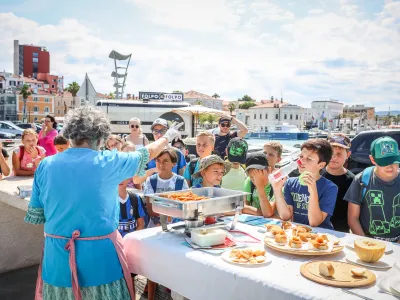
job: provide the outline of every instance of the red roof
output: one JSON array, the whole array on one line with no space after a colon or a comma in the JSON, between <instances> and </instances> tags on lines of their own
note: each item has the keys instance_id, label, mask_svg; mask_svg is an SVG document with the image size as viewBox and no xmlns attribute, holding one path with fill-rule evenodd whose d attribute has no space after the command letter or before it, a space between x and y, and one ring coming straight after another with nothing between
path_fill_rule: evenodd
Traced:
<instances>
[{"instance_id":1,"label":"red roof","mask_svg":"<svg viewBox=\"0 0 400 300\"><path fill-rule=\"evenodd\" d=\"M108 98L108 95L103 94L101 93L97 93L97 97L104 98Z\"/></svg>"},{"instance_id":2,"label":"red roof","mask_svg":"<svg viewBox=\"0 0 400 300\"><path fill-rule=\"evenodd\" d=\"M261 104L260 104L256 102L257 106L251 107L254 108L273 108L277 106L280 107L286 106L288 104L287 102L283 102L283 103L279 100L261 100Z\"/></svg>"},{"instance_id":3,"label":"red roof","mask_svg":"<svg viewBox=\"0 0 400 300\"><path fill-rule=\"evenodd\" d=\"M44 84L46 82L42 81L41 81L31 77L23 77L24 82L27 83L36 83L34 84L40 83Z\"/></svg>"}]
</instances>

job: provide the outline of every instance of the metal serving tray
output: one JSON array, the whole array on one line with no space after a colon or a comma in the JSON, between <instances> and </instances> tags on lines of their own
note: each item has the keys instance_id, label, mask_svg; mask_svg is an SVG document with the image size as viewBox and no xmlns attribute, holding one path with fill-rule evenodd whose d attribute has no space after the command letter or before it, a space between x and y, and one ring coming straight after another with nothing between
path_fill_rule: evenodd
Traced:
<instances>
[{"instance_id":1,"label":"metal serving tray","mask_svg":"<svg viewBox=\"0 0 400 300\"><path fill-rule=\"evenodd\" d=\"M188 220L196 220L200 216L207 216L225 213L228 212L235 211L236 207L243 207L248 193L239 191L210 187L201 188L191 189L192 192L200 196L205 196L211 198L206 200L181 202L182 201L173 200L161 197L160 195L176 193L183 193L188 191L176 191L147 195L151 201L153 211L162 215Z\"/></svg>"}]
</instances>

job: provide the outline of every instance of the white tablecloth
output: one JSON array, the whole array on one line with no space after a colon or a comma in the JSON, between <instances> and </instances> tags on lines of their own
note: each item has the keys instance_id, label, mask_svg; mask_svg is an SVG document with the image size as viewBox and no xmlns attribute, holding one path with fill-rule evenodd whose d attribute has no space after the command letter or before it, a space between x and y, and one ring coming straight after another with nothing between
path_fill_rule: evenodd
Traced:
<instances>
[{"instance_id":1,"label":"white tablecloth","mask_svg":"<svg viewBox=\"0 0 400 300\"><path fill-rule=\"evenodd\" d=\"M268 256L272 257L272 262L268 266L258 267L241 267L224 262L219 255L213 255L181 245L184 240L183 236L170 232L162 232L160 227L135 232L125 236L124 241L125 250L131 272L142 275L171 289L192 300L201 299L247 299L340 299L361 299L345 293L339 288L335 288L315 283L303 277L300 273L300 265L309 260L340 260L345 261L345 254L352 251L346 248L338 254L322 257L304 257L285 254L266 248ZM376 284L370 287L351 290L372 299L396 299L391 296L380 292ZM238 223L236 229L248 232L263 241L263 235L257 231L258 227ZM325 230L341 238L341 242L353 241L357 236ZM394 246L394 252L388 256L400 263L400 246ZM385 271L373 270L378 279Z\"/></svg>"}]
</instances>

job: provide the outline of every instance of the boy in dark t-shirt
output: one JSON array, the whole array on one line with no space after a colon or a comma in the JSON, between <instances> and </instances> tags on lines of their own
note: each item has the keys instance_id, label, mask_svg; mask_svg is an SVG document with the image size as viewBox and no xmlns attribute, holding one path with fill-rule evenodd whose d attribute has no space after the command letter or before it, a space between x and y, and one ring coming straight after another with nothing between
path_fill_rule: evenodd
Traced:
<instances>
[{"instance_id":1,"label":"boy in dark t-shirt","mask_svg":"<svg viewBox=\"0 0 400 300\"><path fill-rule=\"evenodd\" d=\"M219 120L219 133L215 134L215 151L217 155L224 159L226 153L226 149L230 140L237 137L244 138L248 131L248 129L245 124L233 117L227 116L222 116ZM232 123L236 125L239 131L229 131Z\"/></svg>"},{"instance_id":2,"label":"boy in dark t-shirt","mask_svg":"<svg viewBox=\"0 0 400 300\"><path fill-rule=\"evenodd\" d=\"M289 220L314 227L320 227L329 229L333 229L330 219L333 214L338 189L337 186L327 179L320 176L320 172L330 161L332 154L332 147L326 140L320 139L314 139L304 143L301 147L301 153L299 157L299 165L300 177L293 177L286 180L283 179L272 184L274 192L277 209L282 220ZM284 186L284 192L281 191Z\"/></svg>"},{"instance_id":3,"label":"boy in dark t-shirt","mask_svg":"<svg viewBox=\"0 0 400 300\"><path fill-rule=\"evenodd\" d=\"M351 231L355 234L363 236L367 236L392 242L400 243L400 176L399 172L400 156L398 144L395 140L389 137L381 137L372 142L370 150L371 154L370 159L374 166L366 169L361 173L356 176L345 196L344 199L349 202L348 211L348 220Z\"/></svg>"},{"instance_id":4,"label":"boy in dark t-shirt","mask_svg":"<svg viewBox=\"0 0 400 300\"><path fill-rule=\"evenodd\" d=\"M335 230L345 232L349 232L349 228L347 220L348 202L343 199L354 178L354 174L345 168L344 165L351 153L350 150L351 143L349 138L342 134L336 134L328 139L333 148L333 155L327 167L322 171L321 175L334 183L338 187L338 191L335 208L332 216L331 221Z\"/></svg>"}]
</instances>

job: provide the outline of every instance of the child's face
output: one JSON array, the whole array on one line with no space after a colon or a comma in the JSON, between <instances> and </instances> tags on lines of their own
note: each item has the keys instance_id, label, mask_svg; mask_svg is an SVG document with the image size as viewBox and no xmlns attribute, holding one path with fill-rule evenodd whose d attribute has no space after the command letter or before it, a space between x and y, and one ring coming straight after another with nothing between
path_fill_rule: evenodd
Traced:
<instances>
[{"instance_id":1,"label":"child's face","mask_svg":"<svg viewBox=\"0 0 400 300\"><path fill-rule=\"evenodd\" d=\"M31 134L26 134L28 135L25 135L22 141L22 142L25 148L26 147L32 147L37 145L37 137L35 135Z\"/></svg>"},{"instance_id":2,"label":"child's face","mask_svg":"<svg viewBox=\"0 0 400 300\"><path fill-rule=\"evenodd\" d=\"M210 140L210 138L206 136L200 136L196 138L196 151L200 158L202 158L211 155L213 150L214 150L214 146Z\"/></svg>"},{"instance_id":3,"label":"child's face","mask_svg":"<svg viewBox=\"0 0 400 300\"><path fill-rule=\"evenodd\" d=\"M275 167L275 165L281 161L281 157L279 155L278 151L269 146L264 146L264 152L267 158L268 164L270 166L273 168Z\"/></svg>"},{"instance_id":4,"label":"child's face","mask_svg":"<svg viewBox=\"0 0 400 300\"><path fill-rule=\"evenodd\" d=\"M224 165L222 164L213 164L201 172L201 174L203 178L203 180L214 185L220 185L222 180L222 178L224 175Z\"/></svg>"},{"instance_id":5,"label":"child's face","mask_svg":"<svg viewBox=\"0 0 400 300\"><path fill-rule=\"evenodd\" d=\"M371 162L374 164L377 170L376 170L380 177L385 180L390 181L397 177L399 173L399 164L393 164L386 166L378 166L372 156L370 155Z\"/></svg>"},{"instance_id":6,"label":"child's face","mask_svg":"<svg viewBox=\"0 0 400 300\"><path fill-rule=\"evenodd\" d=\"M315 151L306 149L307 148L303 148L299 157L299 162L300 160L298 167L300 173L302 173L305 171L311 172L313 174L317 173L327 165L323 162L319 163L319 159L318 155Z\"/></svg>"},{"instance_id":7,"label":"child's face","mask_svg":"<svg viewBox=\"0 0 400 300\"><path fill-rule=\"evenodd\" d=\"M164 153L164 154L157 158L156 159L156 166L160 174L164 174L167 173L172 172L172 169L175 165L176 164L172 162L171 159L170 155L168 153Z\"/></svg>"},{"instance_id":8,"label":"child's face","mask_svg":"<svg viewBox=\"0 0 400 300\"><path fill-rule=\"evenodd\" d=\"M330 169L338 169L343 167L346 161L350 154L350 151L347 150L341 147L333 147L333 154L331 159L328 165Z\"/></svg>"},{"instance_id":9,"label":"child's face","mask_svg":"<svg viewBox=\"0 0 400 300\"><path fill-rule=\"evenodd\" d=\"M55 145L55 149L56 148L58 153L60 153L68 149L69 148L70 148L69 144L63 144L59 145Z\"/></svg>"},{"instance_id":10,"label":"child's face","mask_svg":"<svg viewBox=\"0 0 400 300\"><path fill-rule=\"evenodd\" d=\"M185 146L185 145L180 142L177 142L172 145L172 146L178 149L185 155L187 155L187 151L188 152Z\"/></svg>"},{"instance_id":11,"label":"child's face","mask_svg":"<svg viewBox=\"0 0 400 300\"><path fill-rule=\"evenodd\" d=\"M121 149L122 143L119 141L113 138L110 138L107 143L107 145L108 149L113 150L113 149L117 149L119 152Z\"/></svg>"}]
</instances>

